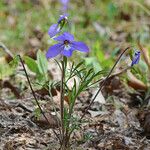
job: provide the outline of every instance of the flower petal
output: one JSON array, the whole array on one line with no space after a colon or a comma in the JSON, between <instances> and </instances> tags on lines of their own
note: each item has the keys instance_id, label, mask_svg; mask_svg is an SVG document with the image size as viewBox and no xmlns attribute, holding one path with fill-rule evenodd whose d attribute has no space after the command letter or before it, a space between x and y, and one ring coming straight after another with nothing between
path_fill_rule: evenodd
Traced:
<instances>
[{"instance_id":1,"label":"flower petal","mask_svg":"<svg viewBox=\"0 0 150 150\"><path fill-rule=\"evenodd\" d=\"M59 41L66 41L64 40L73 41L74 40L74 36L71 34L67 32L64 32L63 34L55 38L54 39L54 40Z\"/></svg>"},{"instance_id":2,"label":"flower petal","mask_svg":"<svg viewBox=\"0 0 150 150\"><path fill-rule=\"evenodd\" d=\"M84 52L89 52L89 50L88 46L84 43L82 42L78 42L74 41L73 43L72 41L72 48L79 51Z\"/></svg>"},{"instance_id":3,"label":"flower petal","mask_svg":"<svg viewBox=\"0 0 150 150\"><path fill-rule=\"evenodd\" d=\"M69 49L71 50L64 50L60 53L63 55L67 57L71 57L72 55L73 50Z\"/></svg>"},{"instance_id":4,"label":"flower petal","mask_svg":"<svg viewBox=\"0 0 150 150\"><path fill-rule=\"evenodd\" d=\"M64 48L61 52L61 54L67 57L71 57L72 55L72 53L74 49L69 46L66 47L65 45Z\"/></svg>"},{"instance_id":5,"label":"flower petal","mask_svg":"<svg viewBox=\"0 0 150 150\"><path fill-rule=\"evenodd\" d=\"M52 58L56 56L60 53L62 53L60 52L64 49L63 48L62 44L58 43L60 44L56 44L50 47L47 52L46 55L47 58Z\"/></svg>"},{"instance_id":6,"label":"flower petal","mask_svg":"<svg viewBox=\"0 0 150 150\"><path fill-rule=\"evenodd\" d=\"M56 34L60 32L60 26L59 28L58 24L55 24L51 25L48 31L48 35L49 34L51 38L55 36Z\"/></svg>"},{"instance_id":7,"label":"flower petal","mask_svg":"<svg viewBox=\"0 0 150 150\"><path fill-rule=\"evenodd\" d=\"M140 51L136 51L134 54L131 65L132 66L139 63L140 57Z\"/></svg>"}]
</instances>

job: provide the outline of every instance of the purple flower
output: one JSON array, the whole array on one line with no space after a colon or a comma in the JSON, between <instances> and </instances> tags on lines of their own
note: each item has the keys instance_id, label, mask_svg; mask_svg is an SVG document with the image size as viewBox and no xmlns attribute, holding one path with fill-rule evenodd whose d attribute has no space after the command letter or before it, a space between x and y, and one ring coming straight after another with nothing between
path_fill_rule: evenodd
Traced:
<instances>
[{"instance_id":1,"label":"purple flower","mask_svg":"<svg viewBox=\"0 0 150 150\"><path fill-rule=\"evenodd\" d=\"M131 66L132 66L139 63L140 57L140 51L135 51L132 61Z\"/></svg>"},{"instance_id":2,"label":"purple flower","mask_svg":"<svg viewBox=\"0 0 150 150\"><path fill-rule=\"evenodd\" d=\"M67 5L69 2L69 0L60 0L60 1L63 5Z\"/></svg>"},{"instance_id":3,"label":"purple flower","mask_svg":"<svg viewBox=\"0 0 150 150\"><path fill-rule=\"evenodd\" d=\"M60 19L59 17L57 24L55 24L51 25L48 31L49 36L52 38L53 37L60 32L66 22L68 18L67 19L68 15L69 14L63 14L65 15L60 15Z\"/></svg>"},{"instance_id":4,"label":"purple flower","mask_svg":"<svg viewBox=\"0 0 150 150\"><path fill-rule=\"evenodd\" d=\"M75 50L77 50L81 52L89 52L89 49L85 43L81 42L74 41L74 36L71 34L67 32L64 32L63 34L53 39L59 42L57 43L59 44L56 44L50 47L47 52L46 55L47 58L52 58L58 55L59 54L61 54L67 57L68 57L72 56L72 52Z\"/></svg>"},{"instance_id":5,"label":"purple flower","mask_svg":"<svg viewBox=\"0 0 150 150\"><path fill-rule=\"evenodd\" d=\"M62 11L65 12L67 12L65 11L69 8L68 7L69 0L60 0L60 2L61 2L63 6Z\"/></svg>"}]
</instances>

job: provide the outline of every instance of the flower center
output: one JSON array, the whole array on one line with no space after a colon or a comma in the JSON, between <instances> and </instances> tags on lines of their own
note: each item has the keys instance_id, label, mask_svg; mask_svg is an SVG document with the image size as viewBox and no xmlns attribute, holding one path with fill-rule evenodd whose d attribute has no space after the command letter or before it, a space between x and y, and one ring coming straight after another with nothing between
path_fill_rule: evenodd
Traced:
<instances>
[{"instance_id":1,"label":"flower center","mask_svg":"<svg viewBox=\"0 0 150 150\"><path fill-rule=\"evenodd\" d=\"M71 49L69 48L71 48L69 44L71 43L67 40L65 40L64 43L65 47L65 51L66 49L67 51Z\"/></svg>"},{"instance_id":2,"label":"flower center","mask_svg":"<svg viewBox=\"0 0 150 150\"><path fill-rule=\"evenodd\" d=\"M66 46L70 43L69 42L68 40L65 40L64 43Z\"/></svg>"}]
</instances>

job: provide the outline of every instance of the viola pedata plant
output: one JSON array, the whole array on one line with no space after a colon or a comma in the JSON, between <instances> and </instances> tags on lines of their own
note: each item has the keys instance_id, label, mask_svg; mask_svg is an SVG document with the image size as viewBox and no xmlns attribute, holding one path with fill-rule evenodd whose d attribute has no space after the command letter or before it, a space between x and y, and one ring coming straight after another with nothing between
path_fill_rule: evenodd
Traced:
<instances>
[{"instance_id":1,"label":"viola pedata plant","mask_svg":"<svg viewBox=\"0 0 150 150\"><path fill-rule=\"evenodd\" d=\"M81 117L76 117L78 116L74 114L74 108L76 101L77 97L79 96L81 92L87 89L96 82L97 84L99 80L93 83L93 81L103 75L103 71L99 71L95 73L93 68L89 69L87 69L84 65L84 61L77 63L72 62L72 65L70 69L67 68L67 64L69 57L71 57L76 50L80 52L87 53L89 52L89 47L83 42L79 41L75 41L74 37L71 33L67 32L62 32L64 26L67 24L68 20L68 15L61 15L56 24L51 25L48 31L49 36L54 40L58 43L57 44L50 46L46 54L46 58L49 59L53 58L59 55L61 56L60 63L57 59L57 64L58 64L62 74L61 77L60 88L61 86L60 95L61 93L60 100L60 120L59 133L58 137L61 145L60 149L64 150L69 149L70 145L70 139L71 135L75 129L78 129L81 124L83 118L90 107L94 101L109 77L124 53L131 48L129 47L127 48L123 51L118 59L106 77L101 83L99 89L96 94L94 98L92 99L90 103ZM130 66L132 66L138 63L140 59L140 51L135 51L135 52L132 58L132 62ZM77 80L74 78L73 83L74 83L71 89L68 85L68 81L74 77L77 76L79 80L79 84L77 84ZM65 98L67 96L68 101L68 106L67 108L64 104Z\"/></svg>"},{"instance_id":2,"label":"viola pedata plant","mask_svg":"<svg viewBox=\"0 0 150 150\"><path fill-rule=\"evenodd\" d=\"M79 41L75 41L74 37L71 33L67 32L63 32L63 33L57 36L56 35L60 33L64 25L67 21L67 17L65 16L61 17L60 15L57 26L55 23L55 28L53 28L53 24L49 29L48 33L50 37L53 37L53 40L57 41L58 43L50 47L49 48L46 54L47 59L52 58L53 58L59 54L62 58L61 62L57 62L60 68L62 73L61 82L61 87L60 106L60 110L61 122L59 140L61 145L61 149L65 149L69 147L69 142L71 134L75 129L79 127L79 118L75 117L73 113L73 109L75 104L76 99L83 90L87 89L91 81L97 76L101 74L101 72L95 73L94 73L93 69L91 69L87 70L84 65L84 62L79 62L78 64L72 63L70 70L67 70L67 61L69 57L71 57L74 51L77 50L81 52L88 53L89 49L87 45L83 42ZM74 77L76 76L79 78L80 82L77 88L77 84L75 79L74 78L74 83L71 89L68 85L68 81ZM68 103L69 107L65 107L64 102L64 97L67 96L68 98Z\"/></svg>"}]
</instances>

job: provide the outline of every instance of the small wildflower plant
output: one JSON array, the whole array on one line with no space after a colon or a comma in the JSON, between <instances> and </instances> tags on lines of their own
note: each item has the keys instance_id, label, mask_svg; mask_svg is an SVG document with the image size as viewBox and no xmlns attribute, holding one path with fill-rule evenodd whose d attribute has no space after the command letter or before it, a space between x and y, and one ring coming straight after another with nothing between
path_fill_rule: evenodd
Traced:
<instances>
[{"instance_id":1,"label":"small wildflower plant","mask_svg":"<svg viewBox=\"0 0 150 150\"><path fill-rule=\"evenodd\" d=\"M93 68L89 69L87 69L84 65L84 61L80 62L76 64L73 61L71 68L69 69L67 68L67 64L68 58L72 56L72 55L76 50L80 52L87 53L89 52L89 47L83 42L79 41L75 41L74 37L71 33L67 32L65 32L61 33L64 26L68 21L68 20L67 16L63 15L59 17L57 24L53 24L49 29L48 33L51 38L53 38L53 40L57 41L57 44L50 46L46 54L46 58L49 59L56 57L58 54L62 58L60 62L56 61L59 66L62 74L60 86L61 87L60 94L61 94L60 99L60 114L61 118L60 118L59 137L60 145L61 145L60 149L64 150L69 148L71 135L75 129L78 129L85 114L92 104L104 85L105 85L106 81L110 76L113 70L121 58L122 56L130 47L127 48L123 51L118 59L112 68L107 76L102 83L94 98L93 98L83 114L80 118L75 115L74 112L74 108L76 101L77 97L79 96L81 92L89 88L93 83L92 81L96 78L101 77L99 76L103 75L103 71L99 71L95 73ZM134 55L133 56L131 66L132 66L138 63L140 58L140 51L135 51ZM73 82L74 83L71 89L68 85L68 81L74 77L77 76L79 80L79 83L77 87L77 82L75 78ZM65 98L66 95L68 99L68 106L67 108L64 104ZM94 82L98 84L98 81Z\"/></svg>"},{"instance_id":2,"label":"small wildflower plant","mask_svg":"<svg viewBox=\"0 0 150 150\"><path fill-rule=\"evenodd\" d=\"M93 69L86 69L86 68L83 61L78 63L79 64L72 63L71 69L67 69L67 62L68 58L72 56L73 52L77 50L77 51L85 53L89 53L89 47L83 42L79 41L75 41L74 37L71 33L67 32L63 32L61 35L60 32L56 32L56 28L52 29L53 24L49 29L48 33L50 37L53 37L53 40L57 41L57 44L50 46L46 54L47 59L53 58L58 55L60 55L62 59L61 62L56 62L58 63L62 73L61 83L60 87L61 85L60 108L61 123L60 130L60 139L61 149L65 149L69 147L69 143L70 137L73 131L79 127L80 122L78 117L77 117L73 114L74 110L74 106L77 98L80 94L81 92L85 90L89 87L92 80L98 76L102 74L102 72L99 72L95 73ZM73 78L73 77L77 76L80 82L78 86L77 87L77 83L76 79L74 79L74 83L71 89L68 85L69 80ZM61 17L63 18L58 20L58 24L56 25L55 26L62 30L64 23L61 23L65 17ZM64 102L64 97L67 96L68 98L68 103L69 107L65 107ZM55 35L60 34L57 36Z\"/></svg>"}]
</instances>

